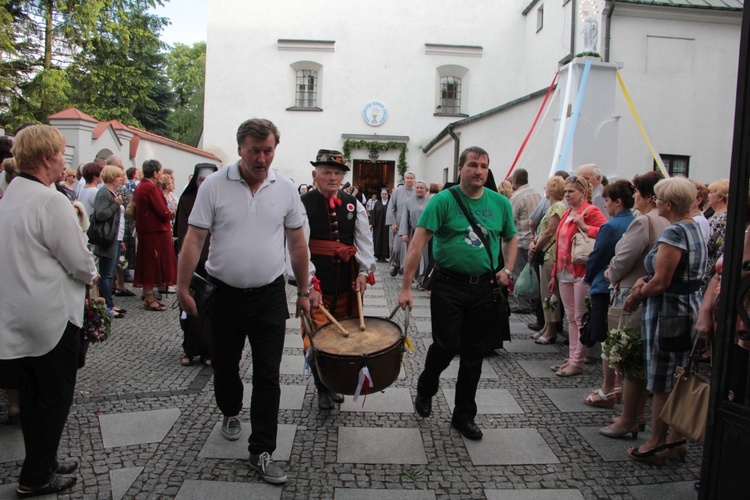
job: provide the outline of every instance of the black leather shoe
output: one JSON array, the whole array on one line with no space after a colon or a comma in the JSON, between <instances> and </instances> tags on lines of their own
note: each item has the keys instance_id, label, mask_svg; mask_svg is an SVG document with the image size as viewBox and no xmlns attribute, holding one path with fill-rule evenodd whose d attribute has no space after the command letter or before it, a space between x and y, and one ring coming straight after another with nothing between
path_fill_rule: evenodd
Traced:
<instances>
[{"instance_id":1,"label":"black leather shoe","mask_svg":"<svg viewBox=\"0 0 750 500\"><path fill-rule=\"evenodd\" d=\"M426 418L431 415L431 402L432 398L430 397L423 396L418 393L415 399L415 407L416 411L421 417Z\"/></svg>"},{"instance_id":2,"label":"black leather shoe","mask_svg":"<svg viewBox=\"0 0 750 500\"><path fill-rule=\"evenodd\" d=\"M26 498L56 493L71 488L77 481L77 477L61 477L53 474L50 480L46 485L36 488L31 488L23 486L19 484L16 489L17 498Z\"/></svg>"},{"instance_id":3,"label":"black leather shoe","mask_svg":"<svg viewBox=\"0 0 750 500\"><path fill-rule=\"evenodd\" d=\"M473 440L479 440L483 438L483 433L479 427L475 424L473 420L468 420L470 421L460 422L452 421L451 423L452 427L459 431L462 435L468 439Z\"/></svg>"},{"instance_id":4,"label":"black leather shoe","mask_svg":"<svg viewBox=\"0 0 750 500\"><path fill-rule=\"evenodd\" d=\"M537 332L541 330L544 326L543 324L537 323L530 323L526 326L531 330Z\"/></svg>"},{"instance_id":5,"label":"black leather shoe","mask_svg":"<svg viewBox=\"0 0 750 500\"><path fill-rule=\"evenodd\" d=\"M393 264L395 265L392 265L390 271L390 275L391 277L395 277L398 273L399 271L399 267L397 264Z\"/></svg>"},{"instance_id":6,"label":"black leather shoe","mask_svg":"<svg viewBox=\"0 0 750 500\"><path fill-rule=\"evenodd\" d=\"M76 471L79 465L78 462L73 460L74 461L70 461L64 462L58 461L57 469L54 471L58 474L70 474Z\"/></svg>"},{"instance_id":7,"label":"black leather shoe","mask_svg":"<svg viewBox=\"0 0 750 500\"><path fill-rule=\"evenodd\" d=\"M334 407L334 402L332 393L330 391L320 392L319 390L318 397L318 406L320 410L332 410Z\"/></svg>"},{"instance_id":8,"label":"black leather shoe","mask_svg":"<svg viewBox=\"0 0 750 500\"><path fill-rule=\"evenodd\" d=\"M344 402L344 397L342 394L336 393L331 393L332 395L332 399L334 403L340 404Z\"/></svg>"}]
</instances>

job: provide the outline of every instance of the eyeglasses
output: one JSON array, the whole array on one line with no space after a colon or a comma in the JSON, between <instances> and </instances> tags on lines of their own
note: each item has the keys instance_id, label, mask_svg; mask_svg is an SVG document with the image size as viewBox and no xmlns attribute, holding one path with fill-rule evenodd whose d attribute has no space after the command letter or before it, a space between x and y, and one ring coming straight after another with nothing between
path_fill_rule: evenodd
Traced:
<instances>
[{"instance_id":1,"label":"eyeglasses","mask_svg":"<svg viewBox=\"0 0 750 500\"><path fill-rule=\"evenodd\" d=\"M577 183L582 187L584 191L588 189L587 185L587 181L585 179L577 177L578 176L572 175L574 176L569 176L567 180L568 183Z\"/></svg>"}]
</instances>

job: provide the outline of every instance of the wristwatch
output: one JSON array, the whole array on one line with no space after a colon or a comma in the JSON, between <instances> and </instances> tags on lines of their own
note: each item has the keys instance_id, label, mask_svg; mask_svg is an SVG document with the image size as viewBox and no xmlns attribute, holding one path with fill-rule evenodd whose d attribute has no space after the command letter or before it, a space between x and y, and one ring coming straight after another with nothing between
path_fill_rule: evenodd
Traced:
<instances>
[{"instance_id":1,"label":"wristwatch","mask_svg":"<svg viewBox=\"0 0 750 500\"><path fill-rule=\"evenodd\" d=\"M509 269L505 268L501 270L506 273L511 281L513 281L513 273Z\"/></svg>"}]
</instances>

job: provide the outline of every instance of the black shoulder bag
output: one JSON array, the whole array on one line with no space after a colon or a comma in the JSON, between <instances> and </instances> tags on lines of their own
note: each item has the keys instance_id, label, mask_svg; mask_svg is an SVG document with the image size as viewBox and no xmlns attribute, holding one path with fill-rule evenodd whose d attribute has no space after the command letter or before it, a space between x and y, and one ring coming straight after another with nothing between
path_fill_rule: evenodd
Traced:
<instances>
[{"instance_id":1,"label":"black shoulder bag","mask_svg":"<svg viewBox=\"0 0 750 500\"><path fill-rule=\"evenodd\" d=\"M661 311L658 317L658 346L660 351L669 352L683 352L690 351L693 345L691 336L693 323L690 315L689 296L691 292L690 287L691 282L690 277L690 271L689 267L690 263L689 247L681 257L680 262L686 260L685 269L687 272L688 280L684 290L684 295L688 296L688 301L687 312L684 314L678 314L668 315ZM684 231L686 238L686 244L689 244L687 233L684 227L680 226ZM679 290L681 282L673 285L677 285ZM664 305L664 298L662 298L662 305Z\"/></svg>"},{"instance_id":2,"label":"black shoulder bag","mask_svg":"<svg viewBox=\"0 0 750 500\"><path fill-rule=\"evenodd\" d=\"M509 320L510 314L510 307L507 295L507 287L503 288L499 284L495 283L493 289L493 299L498 309L499 318L500 338L499 346L490 346L493 348L502 348L502 341L511 341ZM455 186L449 189L459 207L470 224L475 233L485 247L489 258L489 265L492 272L497 272L493 267L493 258L489 242L485 236L484 233L471 214L466 208L456 190L459 187ZM501 251L498 256L498 269L504 268L504 260Z\"/></svg>"}]
</instances>

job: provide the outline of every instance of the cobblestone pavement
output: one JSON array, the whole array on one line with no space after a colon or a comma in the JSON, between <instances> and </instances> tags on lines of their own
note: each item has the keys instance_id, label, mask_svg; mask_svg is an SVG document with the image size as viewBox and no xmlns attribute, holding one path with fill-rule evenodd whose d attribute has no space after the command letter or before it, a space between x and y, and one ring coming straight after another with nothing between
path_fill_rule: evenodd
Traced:
<instances>
[{"instance_id":1,"label":"cobblestone pavement","mask_svg":"<svg viewBox=\"0 0 750 500\"><path fill-rule=\"evenodd\" d=\"M214 403L212 369L206 366L180 366L182 336L176 308L162 313L145 311L137 298L118 298L117 304L129 310L125 319L116 320L110 341L90 347L86 366L79 372L76 395L61 444L59 456L76 458L81 464L77 485L60 498L334 498L338 499L403 498L571 499L576 498L697 498L692 485L698 479L702 449L692 444L685 464L670 460L662 468L629 461L625 449L648 438L649 428L635 440L609 440L598 435L596 429L609 423L616 410L593 409L582 404L582 396L600 383L601 366L588 364L582 377L558 378L548 368L565 357L568 349L560 343L550 346L534 346L525 325L535 318L526 315L512 317L513 342L486 359L479 387L477 424L486 432L482 442L467 441L449 426L457 365L446 370L429 419L422 419L413 412L417 378L431 340L428 296L415 290L416 303L408 331L416 350L405 354L401 377L389 388L353 405L350 399L332 412L318 412L312 382L302 377L303 360L296 319L288 321L282 373L282 408L279 412L279 446L273 456L287 469L289 480L283 487L267 485L247 465L246 438L249 427L249 409L242 409L243 439L231 443L219 437L217 424L222 416ZM24 453L19 427L0 425L0 498L12 498ZM378 283L366 296L365 315L384 317L395 307L400 280L386 275L386 264L379 264ZM251 383L250 359L246 352L241 365L247 400ZM6 400L0 395L0 421L5 420ZM295 290L288 286L290 309ZM393 319L403 325L403 311Z\"/></svg>"}]
</instances>

